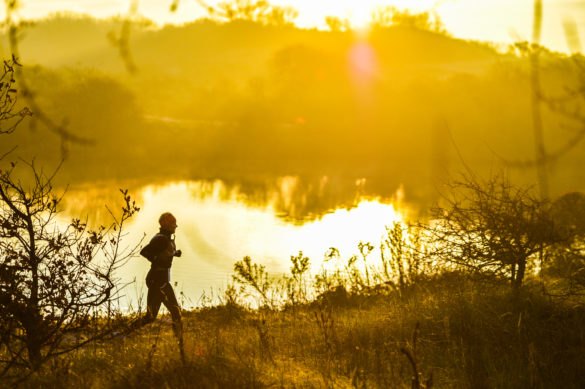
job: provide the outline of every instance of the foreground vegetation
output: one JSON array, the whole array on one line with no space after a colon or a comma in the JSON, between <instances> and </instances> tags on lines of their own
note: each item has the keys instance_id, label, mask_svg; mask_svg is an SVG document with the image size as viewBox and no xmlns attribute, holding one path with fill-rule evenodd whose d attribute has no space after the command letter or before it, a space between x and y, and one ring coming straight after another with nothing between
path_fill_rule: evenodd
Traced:
<instances>
[{"instance_id":1,"label":"foreground vegetation","mask_svg":"<svg viewBox=\"0 0 585 389\"><path fill-rule=\"evenodd\" d=\"M575 193L552 202L536 199L529 191L512 185L502 176L484 182L468 178L452 188L452 197L433 211L432 221L409 226L399 222L389 227L377 250L370 242L359 242L359 254L344 260L335 248L330 249L318 272L311 274L310 259L301 253L291 257L290 274L277 277L266 272L265 267L246 256L234 264L233 282L216 302L184 314L184 350L180 350L167 317L137 332L130 332L127 325L136 317L109 310L109 315L90 315L92 303L81 318L64 318L57 327L48 315L40 315L32 331L19 315L2 317L0 360L3 364L1 386L106 388L182 387L328 387L579 388L585 384L581 371L585 363L585 301L582 297L585 265L583 218L575 211L584 208L585 196ZM39 336L35 328L53 330L37 347L39 358L23 349ZM14 307L13 291L6 289L5 307ZM55 312L69 312L69 305L55 305ZM123 191L128 212L130 197ZM28 279L22 276L21 289Z\"/></svg>"},{"instance_id":2,"label":"foreground vegetation","mask_svg":"<svg viewBox=\"0 0 585 389\"><path fill-rule=\"evenodd\" d=\"M529 283L520 296L511 297L508 284L471 278L461 273L448 273L421 281L401 295L395 292L364 295L338 292L325 295L313 302L280 310L249 310L230 302L185 313L186 361L183 365L167 316L138 333L90 345L62 358L58 358L23 383L22 387L134 388L157 387L184 388L201 387L397 387L510 388L584 387L585 379L581 373L585 361L585 309L579 299L561 301L543 295L538 282Z\"/></svg>"}]
</instances>

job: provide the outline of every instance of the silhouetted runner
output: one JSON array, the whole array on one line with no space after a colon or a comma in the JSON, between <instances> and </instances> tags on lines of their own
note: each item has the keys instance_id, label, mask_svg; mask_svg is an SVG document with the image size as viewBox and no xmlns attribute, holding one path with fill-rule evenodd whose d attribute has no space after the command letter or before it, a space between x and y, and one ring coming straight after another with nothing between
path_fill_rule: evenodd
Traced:
<instances>
[{"instance_id":1,"label":"silhouetted runner","mask_svg":"<svg viewBox=\"0 0 585 389\"><path fill-rule=\"evenodd\" d=\"M146 284L148 288L147 303L147 311L145 315L137 320L132 325L132 329L136 329L153 322L156 319L161 303L165 305L172 317L172 325L173 331L179 342L181 349L183 353L183 340L181 314L180 308L170 282L170 269L172 264L173 258L182 256L181 250L176 250L176 247L173 235L177 227L176 218L170 213L166 212L159 217L160 230L139 253L151 262L151 268L146 277Z\"/></svg>"}]
</instances>

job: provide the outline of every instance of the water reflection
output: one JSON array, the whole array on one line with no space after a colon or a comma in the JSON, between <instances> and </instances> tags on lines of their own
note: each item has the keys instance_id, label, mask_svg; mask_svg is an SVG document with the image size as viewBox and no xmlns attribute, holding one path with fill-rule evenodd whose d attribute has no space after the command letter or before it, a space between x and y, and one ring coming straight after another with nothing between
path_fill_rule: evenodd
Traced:
<instances>
[{"instance_id":1,"label":"water reflection","mask_svg":"<svg viewBox=\"0 0 585 389\"><path fill-rule=\"evenodd\" d=\"M378 245L387 225L404 218L404 214L391 204L372 199L362 198L351 209L338 209L309 221L300 222L279 216L279 198L259 205L245 200L237 189L229 189L220 182L208 182L190 181L148 186L134 191L142 208L129 227L129 233L125 240L130 244L145 239L144 245L158 230L157 219L162 212L170 211L177 217L179 226L176 233L177 247L183 250L183 256L174 260L171 277L173 282L177 282L178 291L183 291L190 301L186 306L197 306L204 291L208 294L211 288L220 289L227 285L233 270L233 264L247 255L266 266L268 271L278 274L288 272L290 255L296 255L301 251L311 259L313 275L322 265L325 252L331 247L337 248L344 259L358 252L358 242L363 241ZM90 211L93 218L98 220L105 215L104 203L114 203L115 193L97 188L86 190L81 191L71 190L67 196L67 214L74 215ZM123 282L138 281L125 291L129 301L135 304L138 297L146 292L143 280L149 268L148 260L138 257L125 264L119 275ZM380 257L375 251L371 256L373 264ZM292 181L284 179L285 186L290 189Z\"/></svg>"}]
</instances>

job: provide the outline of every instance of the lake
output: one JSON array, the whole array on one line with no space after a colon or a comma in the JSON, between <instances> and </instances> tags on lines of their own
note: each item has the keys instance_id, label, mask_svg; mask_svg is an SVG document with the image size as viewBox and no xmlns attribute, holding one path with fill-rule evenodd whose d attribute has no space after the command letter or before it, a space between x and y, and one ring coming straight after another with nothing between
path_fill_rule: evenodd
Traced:
<instances>
[{"instance_id":1,"label":"lake","mask_svg":"<svg viewBox=\"0 0 585 389\"><path fill-rule=\"evenodd\" d=\"M301 250L311 260L310 274L316 274L323 267L336 267L332 261L324 261L325 253L333 247L339 250L339 263L359 253L358 242L370 242L376 248L367 259L374 265L380 256L378 247L388 225L407 219L407 210L401 203L402 194L400 189L394 199L385 200L360 195L349 205L299 219L283 213L284 209L294 201L285 195L290 192L290 181L282 180L279 196L265 196L263 203L252 201L235 187L229 187L220 181L184 181L142 186L131 191L141 208L128 226L124 244L130 246L139 243L143 246L158 232L158 216L164 212L171 212L177 217L176 245L184 254L174 260L170 276L179 299L183 298L183 308L198 307L215 298L230 283L234 263L249 255L254 262L264 265L271 274L277 275L289 272L291 255L297 256ZM87 187L71 189L67 191L63 219L87 215L90 223L103 223L108 219L107 203L112 211L119 198L114 185L97 184ZM138 256L129 260L119 271L120 284L130 283L124 291L123 305L135 306L141 298L144 304L146 294L145 277L150 265L146 259Z\"/></svg>"}]
</instances>

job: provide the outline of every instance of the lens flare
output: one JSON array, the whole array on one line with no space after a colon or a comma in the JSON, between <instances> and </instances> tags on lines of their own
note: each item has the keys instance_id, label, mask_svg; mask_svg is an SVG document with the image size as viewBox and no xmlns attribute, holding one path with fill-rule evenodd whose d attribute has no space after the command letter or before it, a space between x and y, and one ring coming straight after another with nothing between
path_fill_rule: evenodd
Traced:
<instances>
[{"instance_id":1,"label":"lens flare","mask_svg":"<svg viewBox=\"0 0 585 389\"><path fill-rule=\"evenodd\" d=\"M349 63L351 74L354 80L359 83L370 82L376 74L378 69L378 65L375 52L372 46L365 42L360 42L355 44L350 48L348 56L349 58Z\"/></svg>"}]
</instances>

